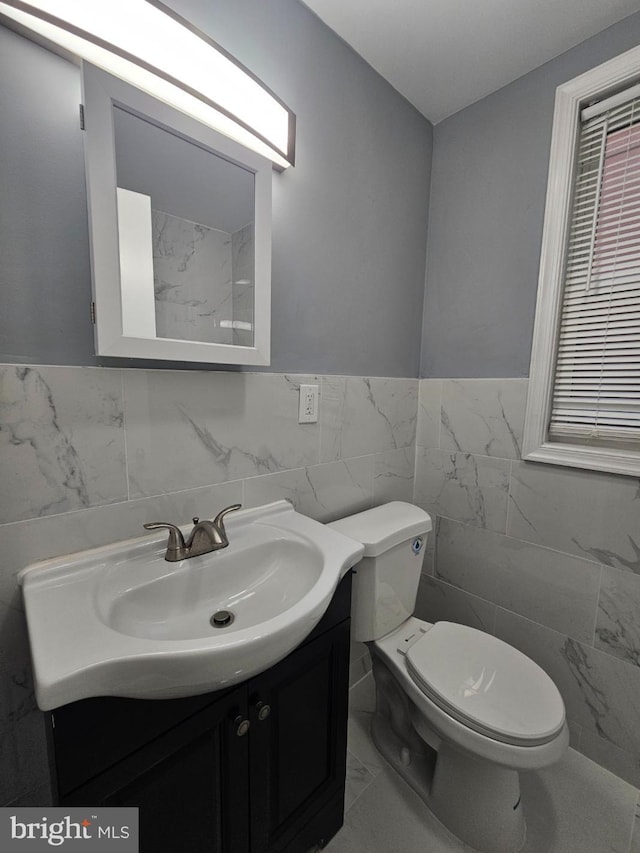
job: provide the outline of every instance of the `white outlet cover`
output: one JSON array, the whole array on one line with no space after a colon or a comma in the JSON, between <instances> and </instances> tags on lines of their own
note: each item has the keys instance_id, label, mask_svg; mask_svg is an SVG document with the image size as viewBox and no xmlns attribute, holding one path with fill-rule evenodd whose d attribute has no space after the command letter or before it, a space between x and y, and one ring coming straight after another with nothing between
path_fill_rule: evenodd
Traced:
<instances>
[{"instance_id":1,"label":"white outlet cover","mask_svg":"<svg viewBox=\"0 0 640 853\"><path fill-rule=\"evenodd\" d=\"M318 421L318 414L319 386L316 384L300 384L300 391L299 404L298 423L314 423Z\"/></svg>"}]
</instances>

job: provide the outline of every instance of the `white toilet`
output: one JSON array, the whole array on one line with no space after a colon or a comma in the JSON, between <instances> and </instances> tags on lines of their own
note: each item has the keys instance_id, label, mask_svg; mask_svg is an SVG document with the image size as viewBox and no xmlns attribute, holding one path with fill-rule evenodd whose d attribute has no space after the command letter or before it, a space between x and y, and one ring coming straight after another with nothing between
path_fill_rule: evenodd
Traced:
<instances>
[{"instance_id":1,"label":"white toilet","mask_svg":"<svg viewBox=\"0 0 640 853\"><path fill-rule=\"evenodd\" d=\"M377 706L373 721L373 738L379 750L421 796L439 820L466 843L483 853L515 853L525 844L526 836L518 771L545 767L557 761L566 751L569 739L563 700L551 678L528 657L493 636L472 628L447 622L429 623L413 617L426 539L432 528L430 516L413 504L394 502L334 522L329 526L365 545L364 558L355 568L352 613L352 637L367 643L372 656Z\"/></svg>"}]
</instances>

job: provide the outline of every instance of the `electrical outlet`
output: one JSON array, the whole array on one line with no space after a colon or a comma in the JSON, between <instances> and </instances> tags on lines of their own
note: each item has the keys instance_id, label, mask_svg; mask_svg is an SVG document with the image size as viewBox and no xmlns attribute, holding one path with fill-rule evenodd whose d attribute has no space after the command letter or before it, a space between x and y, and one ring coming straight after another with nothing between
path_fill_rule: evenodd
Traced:
<instances>
[{"instance_id":1,"label":"electrical outlet","mask_svg":"<svg viewBox=\"0 0 640 853\"><path fill-rule=\"evenodd\" d=\"M318 421L318 410L319 390L318 385L312 385L300 384L299 411L298 423L314 423Z\"/></svg>"}]
</instances>

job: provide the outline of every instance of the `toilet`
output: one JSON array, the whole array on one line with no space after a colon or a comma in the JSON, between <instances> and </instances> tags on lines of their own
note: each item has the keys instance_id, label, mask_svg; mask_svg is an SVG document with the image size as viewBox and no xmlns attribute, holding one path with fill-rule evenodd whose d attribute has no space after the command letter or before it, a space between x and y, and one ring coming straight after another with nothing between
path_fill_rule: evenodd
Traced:
<instances>
[{"instance_id":1,"label":"toilet","mask_svg":"<svg viewBox=\"0 0 640 853\"><path fill-rule=\"evenodd\" d=\"M369 645L377 694L371 734L378 749L424 800L433 813L455 836L482 853L512 853L521 849L527 838L518 772L546 767L559 760L567 749L569 738L563 700L553 681L535 662L503 641L474 628L445 621L432 624L413 616L426 541L432 526L429 514L411 504L396 501L335 521L329 526L365 545L364 558L354 569L352 637Z\"/></svg>"}]
</instances>

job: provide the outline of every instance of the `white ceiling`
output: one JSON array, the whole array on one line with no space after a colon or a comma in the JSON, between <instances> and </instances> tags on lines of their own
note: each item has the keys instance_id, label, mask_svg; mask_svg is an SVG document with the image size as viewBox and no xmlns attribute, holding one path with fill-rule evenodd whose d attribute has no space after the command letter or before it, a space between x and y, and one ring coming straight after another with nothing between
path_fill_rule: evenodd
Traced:
<instances>
[{"instance_id":1,"label":"white ceiling","mask_svg":"<svg viewBox=\"0 0 640 853\"><path fill-rule=\"evenodd\" d=\"M436 123L503 86L640 9L640 0L303 0L303 2L430 120Z\"/></svg>"}]
</instances>

